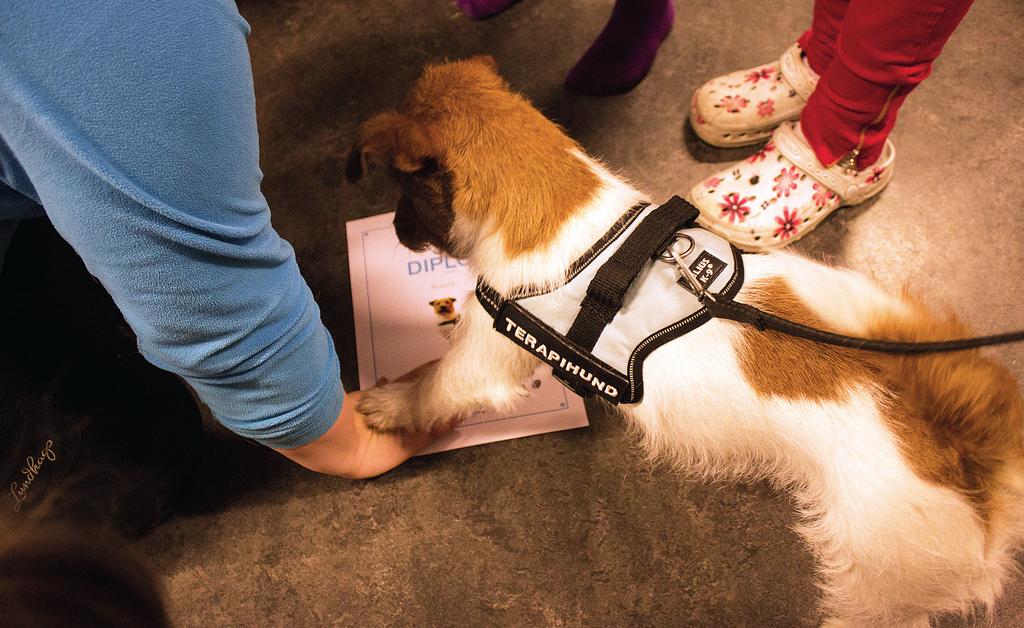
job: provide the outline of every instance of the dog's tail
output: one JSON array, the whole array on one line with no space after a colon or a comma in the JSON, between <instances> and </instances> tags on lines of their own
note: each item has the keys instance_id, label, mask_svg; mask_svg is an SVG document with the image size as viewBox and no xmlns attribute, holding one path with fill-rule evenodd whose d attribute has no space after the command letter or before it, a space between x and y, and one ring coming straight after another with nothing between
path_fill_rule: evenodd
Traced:
<instances>
[{"instance_id":1,"label":"dog's tail","mask_svg":"<svg viewBox=\"0 0 1024 628\"><path fill-rule=\"evenodd\" d=\"M1008 455L1020 459L1024 454L1024 406L1016 379L1007 369L981 354L978 349L920 356L897 356L885 359L885 369L906 398L939 433L950 436L949 443L963 443L963 454L973 460L1003 459ZM971 336L970 330L953 315L940 318L933 315L917 298L905 293L903 298L911 307L911 316L887 312L874 316L867 337L914 342L955 339Z\"/></svg>"},{"instance_id":2,"label":"dog's tail","mask_svg":"<svg viewBox=\"0 0 1024 628\"><path fill-rule=\"evenodd\" d=\"M894 403L900 416L909 421L900 428L928 436L943 464L934 466L946 477L930 478L945 484L953 483L971 497L991 532L995 532L997 519L1008 525L1020 518L1019 505L1024 489L1024 404L1016 379L1006 368L985 356L978 349L957 352L916 356L876 356L880 367L895 394ZM904 300L910 307L910 315L887 311L874 315L867 337L903 341L949 340L971 336L970 330L952 315L938 317L929 312L920 300L905 293Z\"/></svg>"}]
</instances>

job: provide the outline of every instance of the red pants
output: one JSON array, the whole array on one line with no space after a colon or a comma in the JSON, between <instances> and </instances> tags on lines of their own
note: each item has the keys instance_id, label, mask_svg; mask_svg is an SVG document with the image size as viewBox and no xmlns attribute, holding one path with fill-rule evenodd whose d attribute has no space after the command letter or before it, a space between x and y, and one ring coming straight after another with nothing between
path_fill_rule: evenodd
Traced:
<instances>
[{"instance_id":1,"label":"red pants","mask_svg":"<svg viewBox=\"0 0 1024 628\"><path fill-rule=\"evenodd\" d=\"M930 74L933 62L950 36L967 12L973 0L815 0L812 27L799 40L811 67L822 78L801 115L801 128L822 164L831 165L855 151L857 168L862 169L876 161L895 122L897 111L908 94Z\"/></svg>"}]
</instances>

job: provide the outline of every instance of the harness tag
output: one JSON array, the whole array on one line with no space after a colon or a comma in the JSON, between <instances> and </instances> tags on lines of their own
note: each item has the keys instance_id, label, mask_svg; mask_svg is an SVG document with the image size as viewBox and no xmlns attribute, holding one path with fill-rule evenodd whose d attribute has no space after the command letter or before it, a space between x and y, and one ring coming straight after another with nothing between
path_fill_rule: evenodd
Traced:
<instances>
[{"instance_id":1,"label":"harness tag","mask_svg":"<svg viewBox=\"0 0 1024 628\"><path fill-rule=\"evenodd\" d=\"M704 249L688 267L694 279L706 290L728 266L728 264ZM693 289L689 284L685 277L680 277L677 283L693 293Z\"/></svg>"},{"instance_id":2,"label":"harness tag","mask_svg":"<svg viewBox=\"0 0 1024 628\"><path fill-rule=\"evenodd\" d=\"M544 363L550 365L556 378L578 395L586 397L596 394L613 403L619 403L628 392L629 382L624 376L581 350L514 302L507 301L494 318L494 328L522 348L530 352Z\"/></svg>"}]
</instances>

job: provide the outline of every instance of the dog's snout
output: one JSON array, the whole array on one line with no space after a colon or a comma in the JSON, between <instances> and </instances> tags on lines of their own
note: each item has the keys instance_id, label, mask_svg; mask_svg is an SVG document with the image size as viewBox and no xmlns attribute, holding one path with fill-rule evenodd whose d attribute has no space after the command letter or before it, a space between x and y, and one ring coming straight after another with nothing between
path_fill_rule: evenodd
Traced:
<instances>
[{"instance_id":1,"label":"dog's snout","mask_svg":"<svg viewBox=\"0 0 1024 628\"><path fill-rule=\"evenodd\" d=\"M427 239L423 237L422 229L416 218L415 210L408 198L403 195L399 200L393 221L397 237L402 245L412 250L424 250L428 244Z\"/></svg>"}]
</instances>

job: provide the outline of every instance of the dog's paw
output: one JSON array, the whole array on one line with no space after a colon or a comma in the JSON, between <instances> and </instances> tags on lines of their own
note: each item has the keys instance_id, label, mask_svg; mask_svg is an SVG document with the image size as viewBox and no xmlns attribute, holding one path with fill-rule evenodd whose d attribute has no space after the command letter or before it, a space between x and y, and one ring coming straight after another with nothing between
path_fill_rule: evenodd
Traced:
<instances>
[{"instance_id":1,"label":"dog's paw","mask_svg":"<svg viewBox=\"0 0 1024 628\"><path fill-rule=\"evenodd\" d=\"M363 393L356 407L357 411L363 415L366 425L375 430L384 431L411 430L415 428L415 414L412 407L411 398L414 388L410 383L395 382L372 388Z\"/></svg>"}]
</instances>

